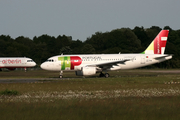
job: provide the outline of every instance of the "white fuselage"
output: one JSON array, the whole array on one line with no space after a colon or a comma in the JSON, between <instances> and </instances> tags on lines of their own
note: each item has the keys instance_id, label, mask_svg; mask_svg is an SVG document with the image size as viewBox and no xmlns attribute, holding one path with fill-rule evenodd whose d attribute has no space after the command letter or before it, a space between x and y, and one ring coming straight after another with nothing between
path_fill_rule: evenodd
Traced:
<instances>
[{"instance_id":1,"label":"white fuselage","mask_svg":"<svg viewBox=\"0 0 180 120\"><path fill-rule=\"evenodd\" d=\"M97 69L99 68L100 71L109 70L129 69L132 69L146 66L161 62L172 58L172 56L169 56L165 54L161 55L162 54L94 54L96 55L91 54L89 55L63 55L55 56L50 58L45 62L41 64L41 68L52 71L72 71L70 70L76 71L81 70L82 67L91 66L91 67L95 66L94 67L98 66ZM109 66L110 62L111 64L113 62L117 62L117 64L115 65ZM102 65L104 67L98 67Z\"/></svg>"},{"instance_id":2,"label":"white fuselage","mask_svg":"<svg viewBox=\"0 0 180 120\"><path fill-rule=\"evenodd\" d=\"M36 64L32 59L24 57L0 57L0 68L21 68L34 67Z\"/></svg>"}]
</instances>

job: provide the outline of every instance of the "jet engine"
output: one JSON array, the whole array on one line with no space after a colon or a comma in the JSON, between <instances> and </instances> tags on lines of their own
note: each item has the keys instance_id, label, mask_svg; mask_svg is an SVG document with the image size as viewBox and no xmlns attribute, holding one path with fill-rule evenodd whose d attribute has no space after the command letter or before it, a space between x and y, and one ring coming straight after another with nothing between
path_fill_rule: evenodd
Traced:
<instances>
[{"instance_id":1,"label":"jet engine","mask_svg":"<svg viewBox=\"0 0 180 120\"><path fill-rule=\"evenodd\" d=\"M78 71L76 71L76 75L79 76L85 76L92 75L96 74L96 67L82 67L82 69Z\"/></svg>"}]
</instances>

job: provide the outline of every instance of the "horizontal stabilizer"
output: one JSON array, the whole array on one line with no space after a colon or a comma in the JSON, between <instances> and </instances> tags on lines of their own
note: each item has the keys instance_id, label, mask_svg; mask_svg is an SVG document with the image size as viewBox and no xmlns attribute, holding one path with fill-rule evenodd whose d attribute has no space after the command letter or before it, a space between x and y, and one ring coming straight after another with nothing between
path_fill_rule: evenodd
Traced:
<instances>
[{"instance_id":1,"label":"horizontal stabilizer","mask_svg":"<svg viewBox=\"0 0 180 120\"><path fill-rule=\"evenodd\" d=\"M158 60L169 57L172 57L174 55L167 55L163 56L155 57L154 59Z\"/></svg>"}]
</instances>

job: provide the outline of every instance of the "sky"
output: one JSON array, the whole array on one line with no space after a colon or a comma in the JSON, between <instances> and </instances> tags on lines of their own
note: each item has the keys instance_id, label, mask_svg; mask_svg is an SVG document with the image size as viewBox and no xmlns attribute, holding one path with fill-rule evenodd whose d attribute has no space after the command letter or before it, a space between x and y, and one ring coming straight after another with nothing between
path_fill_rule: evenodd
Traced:
<instances>
[{"instance_id":1,"label":"sky","mask_svg":"<svg viewBox=\"0 0 180 120\"><path fill-rule=\"evenodd\" d=\"M78 39L84 41L89 37L90 37L97 32L109 32L115 29L126 28L132 29L137 26L146 28L150 28L152 26L158 26L163 29L165 25L166 26L170 26L173 30L180 30L180 0L0 0L0 35L10 35L12 38L16 38L20 36L28 37L31 39L35 36L40 36L44 34L56 37L60 35L72 36L73 41Z\"/></svg>"}]
</instances>

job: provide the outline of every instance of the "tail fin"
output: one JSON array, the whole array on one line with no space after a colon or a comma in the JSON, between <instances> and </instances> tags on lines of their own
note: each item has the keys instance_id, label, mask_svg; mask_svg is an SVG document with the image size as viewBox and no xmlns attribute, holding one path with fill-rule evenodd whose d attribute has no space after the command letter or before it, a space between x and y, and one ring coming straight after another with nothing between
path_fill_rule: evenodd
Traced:
<instances>
[{"instance_id":1,"label":"tail fin","mask_svg":"<svg viewBox=\"0 0 180 120\"><path fill-rule=\"evenodd\" d=\"M154 40L152 42L148 47L142 54L164 54L165 49L168 36L169 30L161 30Z\"/></svg>"}]
</instances>

